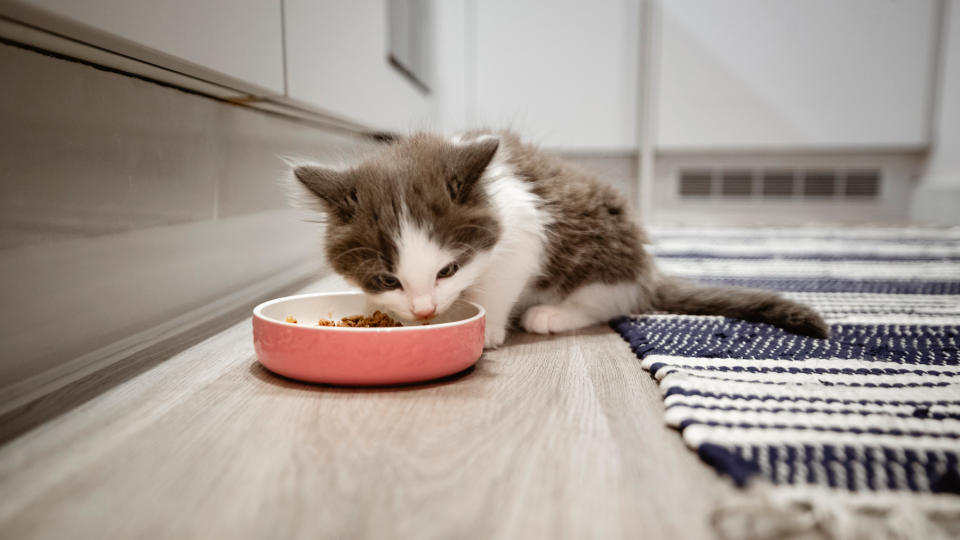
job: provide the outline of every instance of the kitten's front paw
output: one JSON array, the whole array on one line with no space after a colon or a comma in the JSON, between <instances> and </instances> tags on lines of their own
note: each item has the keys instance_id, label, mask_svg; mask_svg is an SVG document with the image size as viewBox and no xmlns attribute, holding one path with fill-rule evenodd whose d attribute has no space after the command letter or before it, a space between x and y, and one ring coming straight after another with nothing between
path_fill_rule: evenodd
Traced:
<instances>
[{"instance_id":1,"label":"kitten's front paw","mask_svg":"<svg viewBox=\"0 0 960 540\"><path fill-rule=\"evenodd\" d=\"M552 305L537 305L528 309L525 313L522 320L522 324L525 330L530 333L543 334L547 334L561 332L571 329L576 326L570 320L570 314L562 308Z\"/></svg>"},{"instance_id":2,"label":"kitten's front paw","mask_svg":"<svg viewBox=\"0 0 960 540\"><path fill-rule=\"evenodd\" d=\"M498 347L503 344L506 338L507 331L504 325L488 325L485 329L485 343L484 345L485 349L493 349Z\"/></svg>"}]
</instances>

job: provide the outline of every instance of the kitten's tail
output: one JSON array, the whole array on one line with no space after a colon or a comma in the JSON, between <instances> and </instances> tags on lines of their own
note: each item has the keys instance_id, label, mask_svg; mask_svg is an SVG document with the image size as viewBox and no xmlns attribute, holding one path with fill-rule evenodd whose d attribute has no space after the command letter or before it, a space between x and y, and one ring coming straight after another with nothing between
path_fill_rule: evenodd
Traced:
<instances>
[{"instance_id":1,"label":"kitten's tail","mask_svg":"<svg viewBox=\"0 0 960 540\"><path fill-rule=\"evenodd\" d=\"M701 286L680 278L669 276L661 276L658 285L651 293L653 308L674 313L696 315L718 315L774 325L796 334L824 339L829 337L829 328L819 314L809 307L784 298L774 292L736 287L713 287Z\"/></svg>"}]
</instances>

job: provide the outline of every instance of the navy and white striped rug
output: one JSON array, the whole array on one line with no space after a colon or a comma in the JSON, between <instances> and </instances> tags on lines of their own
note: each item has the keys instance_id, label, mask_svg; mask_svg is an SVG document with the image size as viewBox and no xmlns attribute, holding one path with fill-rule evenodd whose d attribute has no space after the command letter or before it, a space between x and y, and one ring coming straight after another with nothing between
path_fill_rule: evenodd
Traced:
<instances>
[{"instance_id":1,"label":"navy and white striped rug","mask_svg":"<svg viewBox=\"0 0 960 540\"><path fill-rule=\"evenodd\" d=\"M825 341L796 336L767 325L722 318L655 314L620 318L612 322L659 384L666 401L666 423L679 429L686 443L697 451L701 458L741 486L758 477L785 488L821 488L858 493L960 493L960 230L882 229L822 230L719 230L661 229L654 232L654 249L665 271L703 282L775 289L820 311L831 326L833 337Z\"/></svg>"}]
</instances>

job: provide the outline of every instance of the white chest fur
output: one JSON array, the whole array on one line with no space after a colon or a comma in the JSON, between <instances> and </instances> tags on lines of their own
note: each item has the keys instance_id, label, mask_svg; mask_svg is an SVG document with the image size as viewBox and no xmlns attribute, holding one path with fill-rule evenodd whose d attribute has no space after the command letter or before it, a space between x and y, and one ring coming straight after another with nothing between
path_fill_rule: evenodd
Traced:
<instances>
[{"instance_id":1,"label":"white chest fur","mask_svg":"<svg viewBox=\"0 0 960 540\"><path fill-rule=\"evenodd\" d=\"M501 147L484 174L483 184L501 222L501 237L490 253L484 269L475 284L467 290L467 297L484 306L487 312L487 344L492 347L501 344L505 338L508 320L523 292L540 273L542 268L549 217L538 205L539 200L526 183L519 179L505 159L507 149Z\"/></svg>"}]
</instances>

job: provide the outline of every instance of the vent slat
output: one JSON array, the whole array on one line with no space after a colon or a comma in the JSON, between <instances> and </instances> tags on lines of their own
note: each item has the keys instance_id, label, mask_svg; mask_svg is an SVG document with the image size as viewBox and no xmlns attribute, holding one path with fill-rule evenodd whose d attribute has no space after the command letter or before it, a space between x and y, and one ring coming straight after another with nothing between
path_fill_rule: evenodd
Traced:
<instances>
[{"instance_id":1,"label":"vent slat","mask_svg":"<svg viewBox=\"0 0 960 540\"><path fill-rule=\"evenodd\" d=\"M875 171L852 171L847 174L844 195L850 198L876 198L879 194L879 173Z\"/></svg>"},{"instance_id":2,"label":"vent slat","mask_svg":"<svg viewBox=\"0 0 960 540\"><path fill-rule=\"evenodd\" d=\"M794 193L794 175L792 171L768 171L763 174L761 195L764 197L771 197L775 198L786 197L792 197Z\"/></svg>"},{"instance_id":3,"label":"vent slat","mask_svg":"<svg viewBox=\"0 0 960 540\"><path fill-rule=\"evenodd\" d=\"M721 195L724 197L749 197L752 193L752 173L749 171L724 171L721 177Z\"/></svg>"},{"instance_id":4,"label":"vent slat","mask_svg":"<svg viewBox=\"0 0 960 540\"><path fill-rule=\"evenodd\" d=\"M832 171L809 171L804 174L803 181L803 193L805 197L833 197L837 190L837 174Z\"/></svg>"},{"instance_id":5,"label":"vent slat","mask_svg":"<svg viewBox=\"0 0 960 540\"><path fill-rule=\"evenodd\" d=\"M680 182L680 195L683 197L701 197L710 196L712 191L712 174L708 171L686 171L681 173Z\"/></svg>"}]
</instances>

